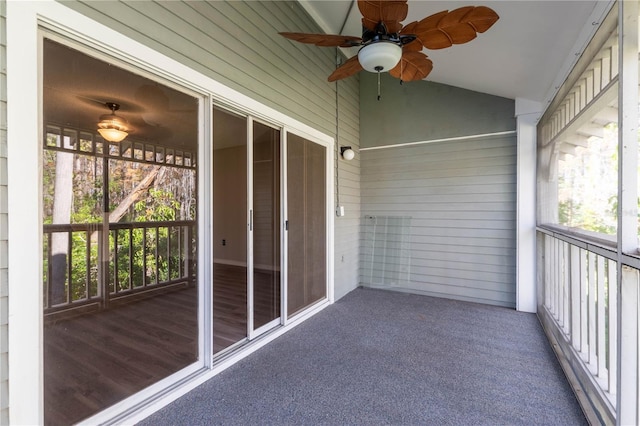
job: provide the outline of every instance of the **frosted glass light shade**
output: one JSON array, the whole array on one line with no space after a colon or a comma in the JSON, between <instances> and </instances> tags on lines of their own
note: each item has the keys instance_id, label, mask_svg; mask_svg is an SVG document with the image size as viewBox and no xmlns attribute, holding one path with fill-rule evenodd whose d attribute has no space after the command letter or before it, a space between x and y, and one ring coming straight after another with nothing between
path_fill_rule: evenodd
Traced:
<instances>
[{"instance_id":1,"label":"frosted glass light shade","mask_svg":"<svg viewBox=\"0 0 640 426\"><path fill-rule=\"evenodd\" d=\"M115 115L115 108L112 114L106 114L101 116L98 125L98 131L105 140L112 142L119 142L128 136L128 122L123 118Z\"/></svg>"},{"instance_id":2,"label":"frosted glass light shade","mask_svg":"<svg viewBox=\"0 0 640 426\"><path fill-rule=\"evenodd\" d=\"M402 55L402 48L393 42L381 41L372 43L361 48L358 53L358 60L365 70L371 72L387 72L396 66Z\"/></svg>"},{"instance_id":3,"label":"frosted glass light shade","mask_svg":"<svg viewBox=\"0 0 640 426\"><path fill-rule=\"evenodd\" d=\"M343 158L348 161L352 160L355 156L355 154L353 150L349 148L349 149L344 150L342 154Z\"/></svg>"},{"instance_id":4,"label":"frosted glass light shade","mask_svg":"<svg viewBox=\"0 0 640 426\"><path fill-rule=\"evenodd\" d=\"M99 128L98 131L103 138L108 141L113 142L120 142L125 139L128 135L128 133L124 131L112 128Z\"/></svg>"}]
</instances>

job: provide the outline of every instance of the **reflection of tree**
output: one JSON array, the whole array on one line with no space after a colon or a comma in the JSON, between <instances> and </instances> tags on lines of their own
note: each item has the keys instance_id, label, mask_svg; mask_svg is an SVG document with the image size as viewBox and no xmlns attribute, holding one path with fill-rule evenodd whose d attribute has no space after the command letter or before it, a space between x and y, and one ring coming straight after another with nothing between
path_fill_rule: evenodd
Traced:
<instances>
[{"instance_id":1,"label":"reflection of tree","mask_svg":"<svg viewBox=\"0 0 640 426\"><path fill-rule=\"evenodd\" d=\"M610 207L609 209L610 213L616 218L617 221L618 215L618 200L617 196L613 196L609 198L609 203ZM640 235L640 196L637 201L638 217L638 224L637 231L639 237ZM640 177L640 172L639 175Z\"/></svg>"},{"instance_id":2,"label":"reflection of tree","mask_svg":"<svg viewBox=\"0 0 640 426\"><path fill-rule=\"evenodd\" d=\"M568 200L569 201L563 201L559 202L558 210L559 222L561 224L570 224L572 221L571 217L573 212L572 201Z\"/></svg>"},{"instance_id":3,"label":"reflection of tree","mask_svg":"<svg viewBox=\"0 0 640 426\"><path fill-rule=\"evenodd\" d=\"M569 226L578 226L583 229L590 231L598 232L610 235L616 233L616 227L606 223L604 218L592 209L584 208L584 205L578 204L574 204L571 200L559 202L559 219L560 223Z\"/></svg>"},{"instance_id":4,"label":"reflection of tree","mask_svg":"<svg viewBox=\"0 0 640 426\"><path fill-rule=\"evenodd\" d=\"M195 216L195 170L174 167L114 160L109 160L109 183L110 223L139 221L138 217L152 217L149 211L170 207L175 210L175 220L192 220ZM102 158L76 154L68 154L45 150L44 155L43 188L43 223L53 223L54 210L55 204L66 198L70 203L69 207L56 223L100 223L102 219L103 182L102 169ZM63 154L63 158L73 158L72 167L67 167L65 173L58 173L58 154ZM158 195L162 191L173 194L174 203L167 203L167 197ZM146 209L142 209L134 207L139 200L145 200ZM56 179L67 176L64 184L56 184Z\"/></svg>"},{"instance_id":5,"label":"reflection of tree","mask_svg":"<svg viewBox=\"0 0 640 426\"><path fill-rule=\"evenodd\" d=\"M130 235L128 230L118 230L110 233L110 264L113 271L113 261L117 262L118 276L111 279L110 285L111 291L115 291L115 284L119 292L129 287L129 278L134 288L146 283L161 282L176 278L180 267L179 246L180 242L177 227L167 226L148 229L135 228ZM173 194L167 190L151 188L147 193L147 197L135 203L134 209L137 213L136 222L163 222L176 220L176 213L180 207ZM118 243L116 247L116 234Z\"/></svg>"},{"instance_id":6,"label":"reflection of tree","mask_svg":"<svg viewBox=\"0 0 640 426\"><path fill-rule=\"evenodd\" d=\"M195 219L195 170L189 169L102 158L76 153L57 152L45 149L43 157L43 223L48 224L100 224L103 219L103 161L109 161L109 223L126 222L145 222L187 220ZM127 255L118 258L118 283L129 282L129 268L134 285L142 285L144 276L147 283L177 278L173 271L179 271L180 259L172 255L168 258L169 243L174 254L179 250L178 229L173 227L152 227L146 230L134 229L129 239L127 231L112 230L109 234L110 262L112 272L116 237L118 232L118 251ZM66 294L71 285L71 300L77 300L97 294L99 281L98 272L99 233L97 226L94 232L81 231L52 233L51 241L44 241L52 248L54 276L51 280L53 294L52 304L68 302ZM46 272L48 267L46 245L44 255ZM67 276L69 254L71 258L70 276ZM112 291L115 279L111 276Z\"/></svg>"},{"instance_id":7,"label":"reflection of tree","mask_svg":"<svg viewBox=\"0 0 640 426\"><path fill-rule=\"evenodd\" d=\"M615 235L617 227L617 220L611 209L611 197L615 197L617 193L618 178L617 173L617 127L614 122L604 126L602 137L592 136L583 140L587 143L583 146L575 146L558 161L558 224L611 235Z\"/></svg>"}]
</instances>

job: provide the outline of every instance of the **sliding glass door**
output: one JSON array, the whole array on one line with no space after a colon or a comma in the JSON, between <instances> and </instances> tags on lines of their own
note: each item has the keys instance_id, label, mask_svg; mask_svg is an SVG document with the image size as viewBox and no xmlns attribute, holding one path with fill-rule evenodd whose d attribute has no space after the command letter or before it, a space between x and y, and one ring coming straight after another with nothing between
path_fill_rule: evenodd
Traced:
<instances>
[{"instance_id":1,"label":"sliding glass door","mask_svg":"<svg viewBox=\"0 0 640 426\"><path fill-rule=\"evenodd\" d=\"M252 218L253 232L253 267L252 298L250 308L252 307L253 330L257 335L263 327L277 325L280 317L281 277L280 271L281 255L280 251L281 231L281 225L280 178L281 174L280 159L281 134L279 130L258 122L253 122L253 186L252 190L253 200Z\"/></svg>"},{"instance_id":2,"label":"sliding glass door","mask_svg":"<svg viewBox=\"0 0 640 426\"><path fill-rule=\"evenodd\" d=\"M213 351L217 353L247 338L248 334L247 294L247 265L248 259L247 240L248 227L247 175L248 171L247 160L248 150L247 133L247 118L215 107L213 114L213 245Z\"/></svg>"},{"instance_id":3,"label":"sliding glass door","mask_svg":"<svg viewBox=\"0 0 640 426\"><path fill-rule=\"evenodd\" d=\"M280 130L241 115L215 107L214 111L213 236L214 247L213 278L213 322L214 354L246 341L280 324L281 310L281 235L282 231L280 186L281 178L281 134Z\"/></svg>"},{"instance_id":4,"label":"sliding glass door","mask_svg":"<svg viewBox=\"0 0 640 426\"><path fill-rule=\"evenodd\" d=\"M199 229L197 220L198 204L198 123L199 97L120 67L108 58L96 58L46 37L42 42L43 60L42 89L43 132L41 170L42 259L41 330L42 334L44 425L76 424L174 375L198 369L202 348L198 312L200 308L198 256ZM117 120L128 132L103 132L109 123Z\"/></svg>"},{"instance_id":5,"label":"sliding glass door","mask_svg":"<svg viewBox=\"0 0 640 426\"><path fill-rule=\"evenodd\" d=\"M284 323L286 317L290 318L314 304L327 298L327 222L327 146L284 131L279 128L245 115L219 108L214 108L213 123L213 272L213 331L214 355L225 353Z\"/></svg>"},{"instance_id":6,"label":"sliding glass door","mask_svg":"<svg viewBox=\"0 0 640 426\"><path fill-rule=\"evenodd\" d=\"M287 143L287 203L288 223L287 316L291 317L311 305L327 297L327 272L326 161L326 147L289 133Z\"/></svg>"}]
</instances>

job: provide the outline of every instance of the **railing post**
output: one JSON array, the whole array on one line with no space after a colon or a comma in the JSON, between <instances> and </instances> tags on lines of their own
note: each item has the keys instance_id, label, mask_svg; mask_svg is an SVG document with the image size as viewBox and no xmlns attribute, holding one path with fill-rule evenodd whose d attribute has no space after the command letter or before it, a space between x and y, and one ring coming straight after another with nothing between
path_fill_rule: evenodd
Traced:
<instances>
[{"instance_id":1,"label":"railing post","mask_svg":"<svg viewBox=\"0 0 640 426\"><path fill-rule=\"evenodd\" d=\"M584 357L588 357L589 346L588 335L588 298L587 296L588 284L587 261L588 255L586 250L580 249L580 318L580 325L581 343L580 352Z\"/></svg>"},{"instance_id":2,"label":"railing post","mask_svg":"<svg viewBox=\"0 0 640 426\"><path fill-rule=\"evenodd\" d=\"M597 328L596 321L597 317L596 308L596 254L590 251L588 254L588 314L588 365L592 372L597 375L597 346L596 342L597 336Z\"/></svg>"},{"instance_id":3,"label":"railing post","mask_svg":"<svg viewBox=\"0 0 640 426\"><path fill-rule=\"evenodd\" d=\"M544 294L544 305L550 308L551 304L551 265L552 253L550 252L551 244L551 238L545 234L543 234L544 248L543 254L544 258L544 280L543 284Z\"/></svg>"},{"instance_id":4,"label":"railing post","mask_svg":"<svg viewBox=\"0 0 640 426\"><path fill-rule=\"evenodd\" d=\"M45 233L47 240L47 273L46 277L47 283L47 300L45 305L45 309L50 308L53 304L53 267L52 241L52 233L50 232Z\"/></svg>"},{"instance_id":5,"label":"railing post","mask_svg":"<svg viewBox=\"0 0 640 426\"><path fill-rule=\"evenodd\" d=\"M98 235L99 246L98 253L98 263L101 269L99 272L100 281L99 290L99 296L103 302L101 304L103 309L107 308L109 304L109 230L108 223L102 222L101 231ZM108 213L105 214L108 218Z\"/></svg>"},{"instance_id":6,"label":"railing post","mask_svg":"<svg viewBox=\"0 0 640 426\"><path fill-rule=\"evenodd\" d=\"M640 315L639 308L640 304L639 275L638 270L623 265L621 281L620 332L620 351L619 355L620 359L619 369L622 374L619 375L618 410L617 424L622 425L634 425L639 423L638 412L640 397L638 389L639 383L639 369L638 364L640 355L638 333L639 329L638 322Z\"/></svg>"},{"instance_id":7,"label":"railing post","mask_svg":"<svg viewBox=\"0 0 640 426\"><path fill-rule=\"evenodd\" d=\"M191 232L191 226L186 224L183 228L183 252L184 254L183 269L184 267L182 277L188 277L189 281L191 281L192 275L192 267L191 263L192 261L191 257L192 247L191 241L192 237Z\"/></svg>"},{"instance_id":8,"label":"railing post","mask_svg":"<svg viewBox=\"0 0 640 426\"><path fill-rule=\"evenodd\" d=\"M608 367L609 371L609 377L608 390L610 394L615 395L617 391L617 373L618 369L617 365L618 357L617 353L618 347L617 337L618 335L617 327L618 321L618 309L617 298L618 290L617 263L609 259L608 264L608 327L609 363Z\"/></svg>"},{"instance_id":9,"label":"railing post","mask_svg":"<svg viewBox=\"0 0 640 426\"><path fill-rule=\"evenodd\" d=\"M563 325L565 333L570 336L572 332L571 325L570 309L571 287L570 288L571 278L570 245L564 241L562 245L563 266L562 287L563 299L562 303L563 315Z\"/></svg>"},{"instance_id":10,"label":"railing post","mask_svg":"<svg viewBox=\"0 0 640 426\"><path fill-rule=\"evenodd\" d=\"M581 314L580 305L580 300L581 296L580 289L580 249L577 247L572 245L570 248L570 279L570 311L571 325L570 329L571 341L574 349L578 351L581 349L581 339L580 318Z\"/></svg>"},{"instance_id":11,"label":"railing post","mask_svg":"<svg viewBox=\"0 0 640 426\"><path fill-rule=\"evenodd\" d=\"M606 368L606 348L605 315L606 311L605 296L605 261L604 257L597 255L597 279L596 283L597 287L597 349L597 376L602 379L608 384L608 372Z\"/></svg>"}]
</instances>

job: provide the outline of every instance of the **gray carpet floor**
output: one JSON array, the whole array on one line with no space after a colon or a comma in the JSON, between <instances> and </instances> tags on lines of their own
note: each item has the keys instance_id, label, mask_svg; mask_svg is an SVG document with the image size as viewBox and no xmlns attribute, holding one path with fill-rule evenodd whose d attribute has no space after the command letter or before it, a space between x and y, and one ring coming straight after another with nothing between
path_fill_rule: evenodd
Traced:
<instances>
[{"instance_id":1,"label":"gray carpet floor","mask_svg":"<svg viewBox=\"0 0 640 426\"><path fill-rule=\"evenodd\" d=\"M307 321L143 421L141 425L372 425L398 424L415 425L575 425L587 423L535 315L485 305L379 290L357 289Z\"/></svg>"}]
</instances>

